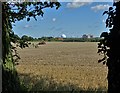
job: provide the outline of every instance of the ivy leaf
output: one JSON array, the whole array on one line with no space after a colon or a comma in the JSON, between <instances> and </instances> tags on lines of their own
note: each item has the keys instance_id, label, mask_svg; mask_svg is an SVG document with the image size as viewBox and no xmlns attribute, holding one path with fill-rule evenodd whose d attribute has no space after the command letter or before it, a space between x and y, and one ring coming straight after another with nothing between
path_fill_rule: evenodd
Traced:
<instances>
[{"instance_id":1,"label":"ivy leaf","mask_svg":"<svg viewBox=\"0 0 120 93\"><path fill-rule=\"evenodd\" d=\"M103 14L103 15L108 13L108 11L104 11Z\"/></svg>"},{"instance_id":2,"label":"ivy leaf","mask_svg":"<svg viewBox=\"0 0 120 93\"><path fill-rule=\"evenodd\" d=\"M56 6L56 10L62 5L57 2L55 3L57 7Z\"/></svg>"},{"instance_id":3,"label":"ivy leaf","mask_svg":"<svg viewBox=\"0 0 120 93\"><path fill-rule=\"evenodd\" d=\"M98 64L99 63L103 61L104 64L105 62L106 57L103 58L98 60Z\"/></svg>"},{"instance_id":4,"label":"ivy leaf","mask_svg":"<svg viewBox=\"0 0 120 93\"><path fill-rule=\"evenodd\" d=\"M104 66L106 63L106 61L104 61L103 64Z\"/></svg>"},{"instance_id":5,"label":"ivy leaf","mask_svg":"<svg viewBox=\"0 0 120 93\"><path fill-rule=\"evenodd\" d=\"M108 32L104 32L99 36L102 37L108 37Z\"/></svg>"},{"instance_id":6,"label":"ivy leaf","mask_svg":"<svg viewBox=\"0 0 120 93\"><path fill-rule=\"evenodd\" d=\"M27 21L30 21L30 18L28 16Z\"/></svg>"},{"instance_id":7,"label":"ivy leaf","mask_svg":"<svg viewBox=\"0 0 120 93\"><path fill-rule=\"evenodd\" d=\"M113 8L114 7L109 7L109 11L111 11Z\"/></svg>"},{"instance_id":8,"label":"ivy leaf","mask_svg":"<svg viewBox=\"0 0 120 93\"><path fill-rule=\"evenodd\" d=\"M29 12L29 17L33 16L33 13L31 12Z\"/></svg>"}]
</instances>

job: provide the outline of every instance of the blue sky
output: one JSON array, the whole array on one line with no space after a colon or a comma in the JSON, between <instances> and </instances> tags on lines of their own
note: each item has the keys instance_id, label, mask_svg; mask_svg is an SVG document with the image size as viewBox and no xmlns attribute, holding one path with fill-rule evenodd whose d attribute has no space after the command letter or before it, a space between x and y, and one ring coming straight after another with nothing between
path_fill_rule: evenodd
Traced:
<instances>
[{"instance_id":1,"label":"blue sky","mask_svg":"<svg viewBox=\"0 0 120 93\"><path fill-rule=\"evenodd\" d=\"M106 31L108 30L105 27L105 23L106 16L102 16L102 13L106 10L107 10L109 6L112 6L112 2L76 2L76 0L73 0L73 2L61 2L61 7L57 10L54 8L50 8L42 10L44 11L44 15L42 18L41 16L37 17L37 21L35 21L32 17L31 19L28 23L25 18L24 20L15 23L16 26L13 27L13 31L20 36L25 35L26 35L38 38L39 37L46 36L50 36L59 37L63 34L64 34L68 37L80 37L84 34L91 34L95 36L100 36L101 32Z\"/></svg>"}]
</instances>

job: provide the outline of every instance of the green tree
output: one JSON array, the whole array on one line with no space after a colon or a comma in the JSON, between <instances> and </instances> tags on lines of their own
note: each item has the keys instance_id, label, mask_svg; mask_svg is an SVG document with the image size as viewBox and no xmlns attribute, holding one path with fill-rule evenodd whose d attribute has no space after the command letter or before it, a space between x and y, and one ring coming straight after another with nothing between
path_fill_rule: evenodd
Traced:
<instances>
[{"instance_id":1,"label":"green tree","mask_svg":"<svg viewBox=\"0 0 120 93\"><path fill-rule=\"evenodd\" d=\"M29 36L25 35L24 35L20 38L24 41L29 41Z\"/></svg>"},{"instance_id":2,"label":"green tree","mask_svg":"<svg viewBox=\"0 0 120 93\"><path fill-rule=\"evenodd\" d=\"M2 87L3 93L5 92L6 93L13 93L17 92L17 93L21 91L21 87L18 76L16 71L13 57L12 52L14 49L11 44L11 42L14 42L13 35L14 37L12 29L12 23L16 23L14 22L22 20L25 18L28 20L26 21L30 21L31 16L32 17L37 21L36 16L43 16L44 12L43 11L44 8L51 8L56 7L57 10L60 6L60 3L55 0L54 1L55 2L27 2L17 3L19 2L14 3L2 2L2 57L3 61L2 68L3 69L2 72L2 76L3 80ZM21 44L23 44L22 42ZM21 45L20 47L22 47Z\"/></svg>"},{"instance_id":3,"label":"green tree","mask_svg":"<svg viewBox=\"0 0 120 93\"><path fill-rule=\"evenodd\" d=\"M26 41L30 41L34 40L34 38L30 36L24 35L21 37L21 40Z\"/></svg>"},{"instance_id":4,"label":"green tree","mask_svg":"<svg viewBox=\"0 0 120 93\"><path fill-rule=\"evenodd\" d=\"M99 61L99 62L103 62L104 65L105 63L108 67L108 93L119 93L120 91L120 69L119 71L120 67L120 41L119 43L120 39L120 1L118 2L114 2L113 6L115 6L115 10L114 7L110 7L109 10L104 12L103 15L106 14L108 15L108 18L106 20L106 27L109 28L109 32L103 32L101 35L102 39L103 38L98 45L98 53L100 53L104 55L104 58L100 60Z\"/></svg>"},{"instance_id":5,"label":"green tree","mask_svg":"<svg viewBox=\"0 0 120 93\"><path fill-rule=\"evenodd\" d=\"M29 36L29 41L33 41L35 39L33 37Z\"/></svg>"}]
</instances>

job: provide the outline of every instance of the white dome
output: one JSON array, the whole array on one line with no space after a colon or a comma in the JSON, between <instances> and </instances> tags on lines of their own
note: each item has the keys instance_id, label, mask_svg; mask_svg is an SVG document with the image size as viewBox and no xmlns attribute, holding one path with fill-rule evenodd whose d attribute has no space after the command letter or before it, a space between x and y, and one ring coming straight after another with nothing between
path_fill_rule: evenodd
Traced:
<instances>
[{"instance_id":1,"label":"white dome","mask_svg":"<svg viewBox=\"0 0 120 93\"><path fill-rule=\"evenodd\" d=\"M66 38L66 35L64 34L61 35L62 38Z\"/></svg>"}]
</instances>

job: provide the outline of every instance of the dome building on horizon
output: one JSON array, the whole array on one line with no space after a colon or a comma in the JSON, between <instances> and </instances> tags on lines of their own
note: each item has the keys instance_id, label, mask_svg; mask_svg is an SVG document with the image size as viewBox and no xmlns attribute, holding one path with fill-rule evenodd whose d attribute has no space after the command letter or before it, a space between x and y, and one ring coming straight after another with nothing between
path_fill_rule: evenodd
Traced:
<instances>
[{"instance_id":1,"label":"dome building on horizon","mask_svg":"<svg viewBox=\"0 0 120 93\"><path fill-rule=\"evenodd\" d=\"M64 33L63 35L62 33L61 38L66 38L67 37Z\"/></svg>"},{"instance_id":2,"label":"dome building on horizon","mask_svg":"<svg viewBox=\"0 0 120 93\"><path fill-rule=\"evenodd\" d=\"M82 35L82 38L93 38L93 35L89 34L86 34Z\"/></svg>"}]
</instances>

